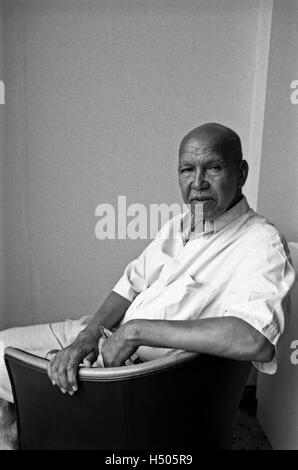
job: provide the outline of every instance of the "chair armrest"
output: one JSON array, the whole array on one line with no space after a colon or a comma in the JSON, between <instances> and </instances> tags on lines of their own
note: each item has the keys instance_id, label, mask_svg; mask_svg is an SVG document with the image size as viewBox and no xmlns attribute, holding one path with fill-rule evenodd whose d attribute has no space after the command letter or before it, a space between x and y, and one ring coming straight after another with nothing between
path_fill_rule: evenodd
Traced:
<instances>
[{"instance_id":1,"label":"chair armrest","mask_svg":"<svg viewBox=\"0 0 298 470\"><path fill-rule=\"evenodd\" d=\"M103 381L124 380L135 377L155 374L163 370L181 366L198 358L199 354L194 352L184 351L179 351L179 352L160 358L138 364L120 367L100 368L90 368L80 367L78 375L80 380L97 381ZM47 372L48 360L40 357L12 347L7 347L5 350L5 355L20 361L25 362L28 367Z\"/></svg>"}]
</instances>

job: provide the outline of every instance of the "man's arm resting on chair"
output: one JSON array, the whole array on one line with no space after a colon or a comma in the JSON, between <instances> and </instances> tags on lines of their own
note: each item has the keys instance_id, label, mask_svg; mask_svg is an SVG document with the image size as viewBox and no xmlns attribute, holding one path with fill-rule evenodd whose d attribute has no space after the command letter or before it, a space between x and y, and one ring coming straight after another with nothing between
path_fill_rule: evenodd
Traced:
<instances>
[{"instance_id":1,"label":"man's arm resting on chair","mask_svg":"<svg viewBox=\"0 0 298 470\"><path fill-rule=\"evenodd\" d=\"M48 375L53 384L57 385L63 392L68 391L76 391L78 387L76 377L79 364L86 360L91 364L95 361L98 355L98 342L101 335L99 329L99 325L103 324L108 328L112 328L120 322L131 303L130 301L115 292L112 291L103 303L85 329L81 331L73 343L56 354L49 363L48 368Z\"/></svg>"},{"instance_id":2,"label":"man's arm resting on chair","mask_svg":"<svg viewBox=\"0 0 298 470\"><path fill-rule=\"evenodd\" d=\"M144 320L133 320L121 326L103 345L102 352L106 366L120 366L140 345L155 347L174 348L215 355L232 359L268 362L273 357L274 348L267 338L246 322L237 317L218 317L188 321Z\"/></svg>"}]
</instances>

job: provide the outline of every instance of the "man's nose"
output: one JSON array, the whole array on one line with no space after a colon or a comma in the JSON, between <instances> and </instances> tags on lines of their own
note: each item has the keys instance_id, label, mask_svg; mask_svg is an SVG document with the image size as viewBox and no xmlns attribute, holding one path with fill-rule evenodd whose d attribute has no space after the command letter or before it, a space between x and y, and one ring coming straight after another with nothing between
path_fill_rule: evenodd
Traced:
<instances>
[{"instance_id":1,"label":"man's nose","mask_svg":"<svg viewBox=\"0 0 298 470\"><path fill-rule=\"evenodd\" d=\"M195 174L194 181L193 179L192 185L194 189L199 190L204 189L208 189L210 185L208 181L205 178L205 173L200 169L198 169Z\"/></svg>"}]
</instances>

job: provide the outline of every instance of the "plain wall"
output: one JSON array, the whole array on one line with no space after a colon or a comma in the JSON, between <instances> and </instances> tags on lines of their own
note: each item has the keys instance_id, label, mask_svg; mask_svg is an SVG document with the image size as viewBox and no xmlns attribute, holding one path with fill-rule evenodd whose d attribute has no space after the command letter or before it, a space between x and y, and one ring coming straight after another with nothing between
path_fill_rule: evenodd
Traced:
<instances>
[{"instance_id":1,"label":"plain wall","mask_svg":"<svg viewBox=\"0 0 298 470\"><path fill-rule=\"evenodd\" d=\"M293 359L297 359L297 349L296 342L298 338L298 282L296 281L291 295L292 303L294 307L292 316L283 339L283 346L279 354L279 364L277 372L274 376L267 376L263 374L258 374L257 389L258 406L257 417L271 444L274 450L298 450L298 397L297 393L298 387L298 363L293 363ZM295 268L298 272L298 243L290 243L290 247Z\"/></svg>"},{"instance_id":2,"label":"plain wall","mask_svg":"<svg viewBox=\"0 0 298 470\"><path fill-rule=\"evenodd\" d=\"M292 104L290 98L293 91L290 86L291 82L298 79L298 56L297 52L298 36L298 3L293 0L275 0L272 19L271 46L269 61L268 79L264 128L263 149L259 195L259 211L274 221L285 235L289 241L298 242L298 161L297 157L298 139L298 105ZM258 417L274 449L298 449L298 366L290 363L291 351L291 342L298 339L298 285L296 281L292 296L292 318L285 336L283 349L280 359L280 369L276 375L271 377L259 373L258 386L258 394L259 402ZM292 255L298 271L298 244L296 248L292 247Z\"/></svg>"},{"instance_id":3,"label":"plain wall","mask_svg":"<svg viewBox=\"0 0 298 470\"><path fill-rule=\"evenodd\" d=\"M292 104L290 98L293 91L290 87L291 82L298 79L298 55L297 51L298 37L298 3L294 0L275 0L273 12L267 89L264 125L263 146L259 189L258 210L272 220L282 231L289 241L298 241L298 160L297 156L298 140L298 105Z\"/></svg>"},{"instance_id":4,"label":"plain wall","mask_svg":"<svg viewBox=\"0 0 298 470\"><path fill-rule=\"evenodd\" d=\"M177 150L180 140L187 131L203 122L217 121L232 127L241 135L245 154L250 159L248 154L258 24L260 1L254 0L150 0L103 0L99 1L55 0L5 0L6 50L6 138L4 178L5 204L6 312L3 320L6 326L30 324L92 314L120 276L125 266L149 242L144 240L97 240L94 231L96 223L95 209L98 204L106 202L116 205L118 195L126 195L128 204L139 202L144 204L181 202L177 182Z\"/></svg>"},{"instance_id":5,"label":"plain wall","mask_svg":"<svg viewBox=\"0 0 298 470\"><path fill-rule=\"evenodd\" d=\"M4 249L3 239L4 237L3 204L4 193L3 192L3 175L4 153L4 113L5 105L0 103L0 330L4 325L5 299L5 272ZM3 4L2 0L0 0L0 79L5 85L4 68L4 33L3 10Z\"/></svg>"}]
</instances>

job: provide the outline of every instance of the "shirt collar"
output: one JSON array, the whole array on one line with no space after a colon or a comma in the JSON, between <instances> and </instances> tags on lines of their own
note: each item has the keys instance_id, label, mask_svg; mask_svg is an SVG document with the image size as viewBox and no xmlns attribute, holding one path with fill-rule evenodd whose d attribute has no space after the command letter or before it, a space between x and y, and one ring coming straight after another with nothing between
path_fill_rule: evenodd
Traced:
<instances>
[{"instance_id":1,"label":"shirt collar","mask_svg":"<svg viewBox=\"0 0 298 470\"><path fill-rule=\"evenodd\" d=\"M206 233L211 232L215 233L218 232L241 216L247 213L250 208L246 199L244 195L239 202L231 208L222 214L217 217L213 219L207 220L203 220L202 217L196 217L196 223L192 231L191 230L192 220L191 211L189 210L181 216L180 233L184 239L188 239L191 232L195 236L201 233Z\"/></svg>"}]
</instances>

